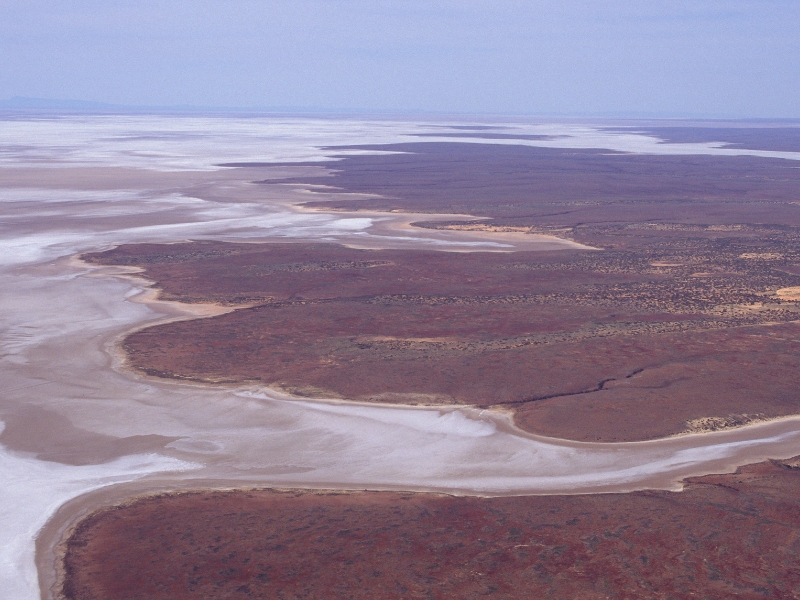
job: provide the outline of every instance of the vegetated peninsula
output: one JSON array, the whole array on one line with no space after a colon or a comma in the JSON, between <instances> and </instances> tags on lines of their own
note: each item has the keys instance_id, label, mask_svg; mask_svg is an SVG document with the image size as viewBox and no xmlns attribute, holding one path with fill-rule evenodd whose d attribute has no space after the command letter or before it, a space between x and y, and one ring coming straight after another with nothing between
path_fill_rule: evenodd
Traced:
<instances>
[{"instance_id":1,"label":"vegetated peninsula","mask_svg":"<svg viewBox=\"0 0 800 600\"><path fill-rule=\"evenodd\" d=\"M154 326L131 334L123 343L132 366L150 375L214 382L258 382L300 395L411 404L464 404L511 409L519 427L543 435L587 441L635 441L685 432L712 430L799 412L800 352L797 293L800 288L800 171L794 161L747 156L662 156L490 144L422 142L378 147L404 153L349 156L329 164L330 176L280 181L302 185L328 185L331 191L354 192L307 204L321 209L403 211L477 215L475 220L419 221L420 227L556 234L601 250L454 253L417 250L359 250L331 244L230 244L211 242L129 246L83 257L91 262L142 267L166 299L246 306L223 316ZM766 145L776 134L770 130L761 135Z\"/></svg>"},{"instance_id":2,"label":"vegetated peninsula","mask_svg":"<svg viewBox=\"0 0 800 600\"><path fill-rule=\"evenodd\" d=\"M570 598L793 598L800 590L797 531L800 526L800 470L796 459L749 465L732 474L690 479L684 492L651 491L622 494L488 498L385 492L355 492L254 490L182 493L142 498L95 513L81 523L67 543L63 595L68 600L163 600L243 598Z\"/></svg>"}]
</instances>

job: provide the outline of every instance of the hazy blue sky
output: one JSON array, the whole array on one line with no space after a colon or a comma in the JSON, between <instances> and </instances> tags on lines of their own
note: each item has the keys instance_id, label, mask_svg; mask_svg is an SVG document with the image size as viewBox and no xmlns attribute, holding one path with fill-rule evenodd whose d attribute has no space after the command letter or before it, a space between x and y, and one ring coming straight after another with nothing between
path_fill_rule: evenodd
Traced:
<instances>
[{"instance_id":1,"label":"hazy blue sky","mask_svg":"<svg viewBox=\"0 0 800 600\"><path fill-rule=\"evenodd\" d=\"M800 117L800 0L562 0L544 1L410 0L0 0L0 98L19 96L89 100L124 104L277 107L500 113Z\"/></svg>"}]
</instances>

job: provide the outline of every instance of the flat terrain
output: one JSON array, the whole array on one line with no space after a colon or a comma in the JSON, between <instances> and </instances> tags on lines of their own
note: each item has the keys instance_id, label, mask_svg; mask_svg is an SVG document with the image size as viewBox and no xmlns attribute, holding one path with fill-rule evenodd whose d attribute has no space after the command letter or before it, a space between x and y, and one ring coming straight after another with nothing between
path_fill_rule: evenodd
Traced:
<instances>
[{"instance_id":1,"label":"flat terrain","mask_svg":"<svg viewBox=\"0 0 800 600\"><path fill-rule=\"evenodd\" d=\"M255 490L232 492L202 492L150 497L98 512L83 521L66 544L64 595L68 600L222 598L512 598L529 597L568 598L793 598L800 594L800 570L797 560L800 519L800 473L796 460L761 463L740 468L735 474L709 476L688 480L684 492L639 492L628 494L486 498L379 492L352 493Z\"/></svg>"},{"instance_id":2,"label":"flat terrain","mask_svg":"<svg viewBox=\"0 0 800 600\"><path fill-rule=\"evenodd\" d=\"M595 248L505 252L440 252L416 249L360 249L332 243L239 244L201 241L130 245L83 256L90 263L139 268L164 300L225 305L231 312L207 318L171 322L135 331L122 342L130 366L149 376L201 382L266 385L304 396L406 404L469 404L512 411L516 424L530 432L581 441L631 442L685 432L707 432L800 412L800 169L797 161L749 156L647 155L612 151L514 146L508 142L558 143L558 136L522 136L484 129L449 133L451 141L356 147L398 154L354 155L315 165L299 177L268 178L280 164L234 163L268 199L309 188L304 209L371 217L382 211L415 213L416 226L439 236L547 234ZM649 491L624 494L486 498L407 493L278 490L200 491L143 498L95 513L79 524L66 544L63 591L65 598L359 598L542 597L566 598L799 597L798 538L800 463L797 459L751 464L732 474L687 479L684 492ZM796 151L798 138L795 130L677 128L653 132L675 143L727 141L730 148ZM605 447L615 465L648 445ZM665 466L692 460L692 451L664 454ZM702 435L657 442L692 444L719 436ZM510 451L492 465L519 460L520 452ZM394 442L384 442L392 454L408 452ZM541 467L524 455L523 472Z\"/></svg>"},{"instance_id":3,"label":"flat terrain","mask_svg":"<svg viewBox=\"0 0 800 600\"><path fill-rule=\"evenodd\" d=\"M351 156L329 163L329 175L283 180L279 184L327 185L327 198L306 203L324 210L366 210L472 214L482 219L417 222L419 227L468 231L546 233L574 240L603 251L518 252L511 255L360 251L329 245L242 247L200 245L119 249L89 260L143 266L167 299L257 305L216 319L167 325L132 335L125 345L134 366L150 374L209 381L258 381L302 395L340 397L381 402L505 405L513 409L517 425L531 432L586 441L633 441L689 431L710 430L799 412L798 298L792 290L800 284L800 171L794 161L747 156L654 156L601 151L450 142L423 142L364 148L396 151L402 154ZM680 142L730 139L729 146L794 149L795 130L673 128L655 133ZM483 131L452 133L507 141L503 133ZM260 163L246 163L253 173Z\"/></svg>"},{"instance_id":4,"label":"flat terrain","mask_svg":"<svg viewBox=\"0 0 800 600\"><path fill-rule=\"evenodd\" d=\"M542 228L571 228L575 239L595 239L594 227L601 225L631 223L689 224L704 225L759 224L800 225L800 173L796 161L748 156L656 155L630 154L606 150L562 149L493 144L487 143L427 142L359 147L363 149L394 151L402 154L347 156L327 164L332 173L327 177L294 178L287 181L316 185L325 184L339 191L371 195L366 197L350 195L308 203L321 208L391 210L418 212L469 214L487 218L494 225ZM797 135L786 134L786 140L761 136L762 145L792 148ZM755 134L741 135L735 141L754 141ZM714 138L708 131L694 130L699 137ZM674 134L689 135L685 129Z\"/></svg>"},{"instance_id":5,"label":"flat terrain","mask_svg":"<svg viewBox=\"0 0 800 600\"><path fill-rule=\"evenodd\" d=\"M515 410L517 424L530 431L558 437L591 441L628 441L733 425L797 412L800 383L800 348L797 303L775 293L800 284L800 262L792 229L750 227L730 230L680 229L680 243L660 230L622 229L619 238L647 236L651 243L647 251L620 250L495 253L456 253L395 250L357 250L331 244L231 244L204 242L169 245L134 245L84 257L93 262L142 267L166 299L251 306L218 317L160 325L131 334L123 343L132 366L150 375L214 382L256 381L297 394L393 403L501 405Z\"/></svg>"},{"instance_id":6,"label":"flat terrain","mask_svg":"<svg viewBox=\"0 0 800 600\"><path fill-rule=\"evenodd\" d=\"M403 152L399 154L347 156L308 177L279 180L277 185L327 186L325 195L305 206L329 210L365 210L471 214L481 219L416 222L419 227L448 230L553 234L600 250L464 254L408 250L356 250L330 244L240 246L207 243L119 248L86 260L142 267L167 299L250 306L218 318L164 325L132 334L124 343L132 365L151 375L217 382L257 381L301 395L400 403L502 405L514 410L517 425L531 432L584 441L634 441L689 431L711 430L799 412L800 356L797 289L800 284L800 169L795 161L747 156L657 156L593 150L539 148L493 144L422 142L366 148ZM704 141L729 134L731 146L794 148L794 130L677 129L671 134L680 141ZM502 132L453 133L504 140ZM276 179L262 181L265 190L274 190ZM258 174L259 163L247 163L248 172Z\"/></svg>"},{"instance_id":7,"label":"flat terrain","mask_svg":"<svg viewBox=\"0 0 800 600\"><path fill-rule=\"evenodd\" d=\"M166 325L133 334L125 343L132 365L148 374L207 381L258 381L305 396L330 396L378 402L503 405L513 409L517 425L531 432L585 441L636 441L688 431L711 430L799 412L798 289L800 285L800 169L795 161L748 156L653 156L618 152L450 142L421 142L367 147L401 153L351 156L327 164L328 175L262 181L265 190L276 185L327 186L325 199L306 203L311 208L471 214L481 219L416 222L418 227L486 232L547 233L601 249L501 254L354 250L332 245L229 246L199 243L166 247L127 247L87 258L96 262L142 266L167 299L253 306L215 319ZM793 129L724 129L676 128L655 132L678 142L729 139L729 145L792 150L798 137ZM481 131L452 133L508 141L502 132ZM245 163L251 173L274 164Z\"/></svg>"},{"instance_id":8,"label":"flat terrain","mask_svg":"<svg viewBox=\"0 0 800 600\"><path fill-rule=\"evenodd\" d=\"M685 125L686 126L648 126L633 129L650 135L654 135L668 142L675 143L724 142L724 147L796 152L800 151L800 128L796 127L701 127Z\"/></svg>"}]
</instances>

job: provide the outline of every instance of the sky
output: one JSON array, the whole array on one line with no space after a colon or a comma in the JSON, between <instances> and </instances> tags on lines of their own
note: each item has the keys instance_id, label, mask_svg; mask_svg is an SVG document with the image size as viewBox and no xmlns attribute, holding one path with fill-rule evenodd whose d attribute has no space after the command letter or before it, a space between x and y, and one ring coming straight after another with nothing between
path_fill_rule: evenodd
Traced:
<instances>
[{"instance_id":1,"label":"sky","mask_svg":"<svg viewBox=\"0 0 800 600\"><path fill-rule=\"evenodd\" d=\"M800 118L800 0L791 0L343 0L0 0L0 99L23 97L82 100L126 105L222 107L305 110L414 112L465 114L680 117Z\"/></svg>"}]
</instances>

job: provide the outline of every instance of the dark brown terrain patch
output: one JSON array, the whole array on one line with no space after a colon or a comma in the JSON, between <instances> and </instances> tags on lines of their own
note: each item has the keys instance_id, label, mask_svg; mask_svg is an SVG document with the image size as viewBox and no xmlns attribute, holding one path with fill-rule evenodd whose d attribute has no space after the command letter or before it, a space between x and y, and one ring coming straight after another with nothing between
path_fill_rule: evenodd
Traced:
<instances>
[{"instance_id":1,"label":"dark brown terrain patch","mask_svg":"<svg viewBox=\"0 0 800 600\"><path fill-rule=\"evenodd\" d=\"M462 143L415 142L369 148L403 153L347 156L322 164L328 175L278 181L282 184L326 184L331 195L308 205L329 209L367 209L469 214L482 218L416 223L428 228L551 233L603 250L459 254L423 251L354 250L330 244L272 244L261 246L205 243L119 248L87 260L142 266L167 299L253 306L219 317L154 327L131 335L124 344L133 366L151 375L217 382L256 381L307 396L333 396L379 402L463 403L514 408L517 424L530 431L571 439L617 441L644 439L800 412L800 304L784 291L800 286L800 169L795 161L744 156L655 156L591 150ZM675 141L704 141L710 136L749 147L794 148L798 129L669 128L658 133Z\"/></svg>"},{"instance_id":2,"label":"dark brown terrain patch","mask_svg":"<svg viewBox=\"0 0 800 600\"><path fill-rule=\"evenodd\" d=\"M650 127L643 127L615 128L619 131L638 131L661 138L667 143L702 143L715 142L724 144L724 147L756 150L775 151L800 152L800 127L761 127L757 126L737 127L712 126L708 127L684 126L664 126Z\"/></svg>"},{"instance_id":3,"label":"dark brown terrain patch","mask_svg":"<svg viewBox=\"0 0 800 600\"><path fill-rule=\"evenodd\" d=\"M461 403L514 408L518 424L529 431L579 440L625 441L658 437L687 430L689 421L711 417L737 421L794 414L800 405L800 345L797 304L781 300L772 291L800 283L791 267L800 264L792 231L770 229L769 242L755 227L741 232L697 231L694 239L684 232L679 243L644 229L652 244L649 250L468 253L352 249L330 244L230 244L203 242L182 244L126 246L85 259L108 264L141 266L157 284L164 299L255 305L222 316L151 327L130 335L123 344L133 366L150 375L214 382L256 381L307 396L331 396L378 402ZM624 229L616 235L624 241L639 230Z\"/></svg>"},{"instance_id":4,"label":"dark brown terrain patch","mask_svg":"<svg viewBox=\"0 0 800 600\"><path fill-rule=\"evenodd\" d=\"M396 151L402 154L344 156L340 160L314 164L331 169L331 176L298 178L283 181L330 186L335 190L369 196L348 195L306 203L320 208L386 210L417 212L469 214L489 218L493 224L534 227L575 227L577 236L585 226L651 222L701 225L764 224L800 226L800 172L796 161L748 156L727 157L695 155L670 156L634 154L592 149L558 149L484 143L419 142L402 144L358 147L364 149ZM786 132L783 137L798 138ZM711 135L701 130L697 135ZM761 140L768 145L772 138ZM263 184L275 185L271 179Z\"/></svg>"},{"instance_id":5,"label":"dark brown terrain patch","mask_svg":"<svg viewBox=\"0 0 800 600\"><path fill-rule=\"evenodd\" d=\"M487 498L380 492L349 493L255 490L232 492L201 492L151 497L95 513L80 524L66 545L64 596L69 600L125 600L353 598L687 598L793 598L800 595L800 472L795 461L775 461L742 467L736 473L690 479L684 492L642 492L601 495Z\"/></svg>"}]
</instances>

